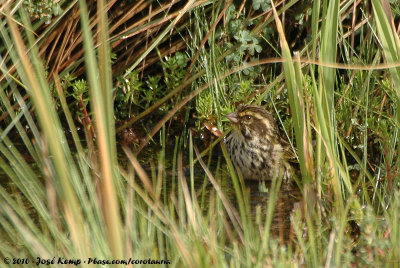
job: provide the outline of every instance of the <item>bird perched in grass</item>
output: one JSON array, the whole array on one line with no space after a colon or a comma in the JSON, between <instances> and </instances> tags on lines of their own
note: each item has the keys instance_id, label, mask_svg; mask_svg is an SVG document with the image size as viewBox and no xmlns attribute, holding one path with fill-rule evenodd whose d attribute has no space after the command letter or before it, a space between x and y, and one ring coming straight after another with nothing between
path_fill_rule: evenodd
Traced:
<instances>
[{"instance_id":1,"label":"bird perched in grass","mask_svg":"<svg viewBox=\"0 0 400 268\"><path fill-rule=\"evenodd\" d=\"M227 138L226 142L229 155L236 169L240 171L244 179L264 181L270 181L283 175L283 181L291 181L294 174L293 169L287 160L294 158L294 154L288 142L280 136L278 127L271 114L261 107L252 105L241 105L235 112L225 115L234 125L234 129Z\"/></svg>"}]
</instances>

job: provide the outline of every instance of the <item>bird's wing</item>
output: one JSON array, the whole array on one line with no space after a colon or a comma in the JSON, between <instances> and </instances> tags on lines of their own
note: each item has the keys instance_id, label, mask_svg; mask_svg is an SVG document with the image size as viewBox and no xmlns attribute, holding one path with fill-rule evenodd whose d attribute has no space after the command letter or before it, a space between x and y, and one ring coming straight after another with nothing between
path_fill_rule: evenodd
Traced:
<instances>
[{"instance_id":1,"label":"bird's wing","mask_svg":"<svg viewBox=\"0 0 400 268\"><path fill-rule=\"evenodd\" d=\"M289 142L285 139L281 138L280 143L282 144L284 151L284 159L290 163L298 163L297 156L296 158L297 152L296 148L293 148Z\"/></svg>"}]
</instances>

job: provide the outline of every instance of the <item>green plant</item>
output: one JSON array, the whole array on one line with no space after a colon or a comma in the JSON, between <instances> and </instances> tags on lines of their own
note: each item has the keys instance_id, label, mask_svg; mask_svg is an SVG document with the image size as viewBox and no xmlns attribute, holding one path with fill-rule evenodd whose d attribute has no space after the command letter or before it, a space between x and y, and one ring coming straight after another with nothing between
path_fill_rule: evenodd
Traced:
<instances>
[{"instance_id":1,"label":"green plant","mask_svg":"<svg viewBox=\"0 0 400 268\"><path fill-rule=\"evenodd\" d=\"M59 1L49 0L24 0L24 5L31 16L35 16L39 17L39 19L44 21L47 25L48 24L50 23L53 16L57 16L58 15L62 12L60 6Z\"/></svg>"}]
</instances>

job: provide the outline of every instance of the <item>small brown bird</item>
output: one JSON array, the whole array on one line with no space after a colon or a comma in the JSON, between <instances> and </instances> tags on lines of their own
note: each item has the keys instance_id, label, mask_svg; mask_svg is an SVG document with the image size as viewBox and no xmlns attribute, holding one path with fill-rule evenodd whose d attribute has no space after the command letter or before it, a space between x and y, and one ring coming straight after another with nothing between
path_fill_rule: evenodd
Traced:
<instances>
[{"instance_id":1,"label":"small brown bird","mask_svg":"<svg viewBox=\"0 0 400 268\"><path fill-rule=\"evenodd\" d=\"M252 105L243 105L238 107L237 111L226 115L226 116L234 125L234 129L227 139L226 143L229 155L237 170L241 172L244 178L250 180L262 180L269 181L283 175L283 180L287 181L291 180L293 172L291 167L287 160L289 158L293 158L294 154L290 147L289 143L280 136L278 128L271 114L261 107Z\"/></svg>"}]
</instances>

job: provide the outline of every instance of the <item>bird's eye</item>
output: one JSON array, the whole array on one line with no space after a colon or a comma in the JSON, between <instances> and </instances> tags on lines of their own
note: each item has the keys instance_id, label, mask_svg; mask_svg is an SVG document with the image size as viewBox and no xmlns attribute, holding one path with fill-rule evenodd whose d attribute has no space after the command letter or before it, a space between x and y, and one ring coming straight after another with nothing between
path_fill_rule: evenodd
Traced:
<instances>
[{"instance_id":1,"label":"bird's eye","mask_svg":"<svg viewBox=\"0 0 400 268\"><path fill-rule=\"evenodd\" d=\"M245 115L244 118L246 121L250 121L252 118L252 116L250 115Z\"/></svg>"}]
</instances>

